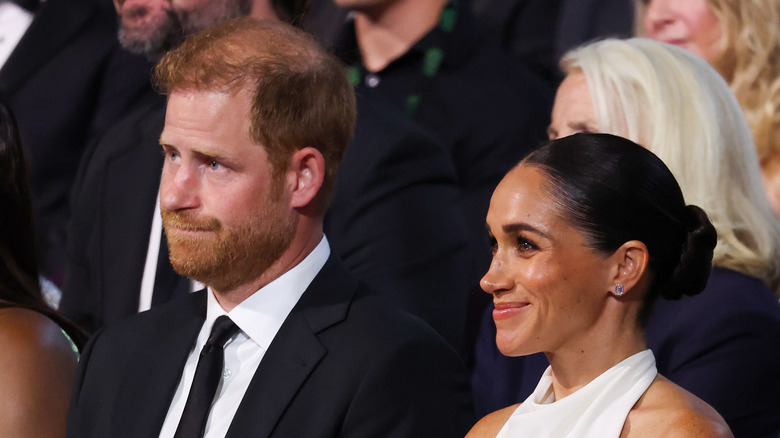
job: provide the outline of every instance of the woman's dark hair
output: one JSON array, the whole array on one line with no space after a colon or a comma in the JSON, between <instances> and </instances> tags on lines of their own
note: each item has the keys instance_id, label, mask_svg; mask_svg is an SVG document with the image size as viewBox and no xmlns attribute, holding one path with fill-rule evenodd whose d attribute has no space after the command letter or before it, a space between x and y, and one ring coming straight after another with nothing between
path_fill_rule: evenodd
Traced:
<instances>
[{"instance_id":1,"label":"woman's dark hair","mask_svg":"<svg viewBox=\"0 0 780 438\"><path fill-rule=\"evenodd\" d=\"M678 299L685 295L697 295L706 285L711 269L713 250L717 242L717 235L705 212L695 205L686 205L679 185L665 164L650 151L626 139L608 134L578 134L549 142L525 158L520 164L536 167L548 176L550 193L560 202L563 214L570 224L584 234L589 246L602 254L613 254L624 242L637 239L645 244L649 253L649 268L652 278L639 313L639 321L642 326L646 325L654 304L659 296L669 299Z\"/></svg>"},{"instance_id":2,"label":"woman's dark hair","mask_svg":"<svg viewBox=\"0 0 780 438\"><path fill-rule=\"evenodd\" d=\"M42 297L39 281L39 273L36 257L36 249L32 205L27 165L15 119L5 99L0 95L0 307L22 307L31 309L48 316L64 329L80 349L86 340L84 332L58 314L46 304Z\"/></svg>"}]
</instances>

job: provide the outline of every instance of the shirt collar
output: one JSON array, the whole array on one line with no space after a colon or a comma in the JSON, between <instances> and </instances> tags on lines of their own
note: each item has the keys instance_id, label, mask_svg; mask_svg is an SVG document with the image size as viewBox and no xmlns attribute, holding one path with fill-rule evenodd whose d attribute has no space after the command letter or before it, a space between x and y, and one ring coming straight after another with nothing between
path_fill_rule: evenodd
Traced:
<instances>
[{"instance_id":1,"label":"shirt collar","mask_svg":"<svg viewBox=\"0 0 780 438\"><path fill-rule=\"evenodd\" d=\"M290 312L326 262L330 254L330 246L324 235L318 245L297 265L257 291L238 305L228 313L219 305L210 288L207 295L207 309L206 320L204 324L205 332L209 333L216 318L222 315L228 315L235 324L251 339L266 350Z\"/></svg>"}]
</instances>

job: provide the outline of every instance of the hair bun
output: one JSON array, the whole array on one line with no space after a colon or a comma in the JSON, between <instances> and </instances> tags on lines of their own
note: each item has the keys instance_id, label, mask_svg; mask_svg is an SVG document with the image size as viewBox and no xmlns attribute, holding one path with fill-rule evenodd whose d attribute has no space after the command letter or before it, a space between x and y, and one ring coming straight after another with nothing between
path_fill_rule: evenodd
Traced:
<instances>
[{"instance_id":1,"label":"hair bun","mask_svg":"<svg viewBox=\"0 0 780 438\"><path fill-rule=\"evenodd\" d=\"M696 205L686 205L684 219L687 234L681 250L680 260L675 268L667 285L662 292L662 296L667 299L678 299L685 295L693 296L701 292L706 285L711 272L713 252L717 242L717 234L706 213Z\"/></svg>"}]
</instances>

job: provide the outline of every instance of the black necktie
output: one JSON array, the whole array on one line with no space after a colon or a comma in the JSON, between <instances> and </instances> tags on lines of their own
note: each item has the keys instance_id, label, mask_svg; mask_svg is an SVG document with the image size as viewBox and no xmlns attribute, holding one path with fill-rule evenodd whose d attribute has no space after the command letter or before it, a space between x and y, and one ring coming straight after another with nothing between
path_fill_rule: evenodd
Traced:
<instances>
[{"instance_id":1,"label":"black necktie","mask_svg":"<svg viewBox=\"0 0 780 438\"><path fill-rule=\"evenodd\" d=\"M208 340L201 351L190 391L177 429L174 438L194 438L203 436L208 416L222 373L224 358L223 348L228 339L234 335L239 329L227 316L223 315L216 319Z\"/></svg>"}]
</instances>

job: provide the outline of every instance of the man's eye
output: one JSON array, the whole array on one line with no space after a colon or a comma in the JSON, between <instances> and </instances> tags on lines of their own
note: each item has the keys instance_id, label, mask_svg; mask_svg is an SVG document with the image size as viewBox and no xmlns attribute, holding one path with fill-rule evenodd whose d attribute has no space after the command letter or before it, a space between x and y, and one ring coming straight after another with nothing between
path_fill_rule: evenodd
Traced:
<instances>
[{"instance_id":1,"label":"man's eye","mask_svg":"<svg viewBox=\"0 0 780 438\"><path fill-rule=\"evenodd\" d=\"M211 161L210 164L211 171L212 170L218 170L221 168L221 164L215 161Z\"/></svg>"}]
</instances>

